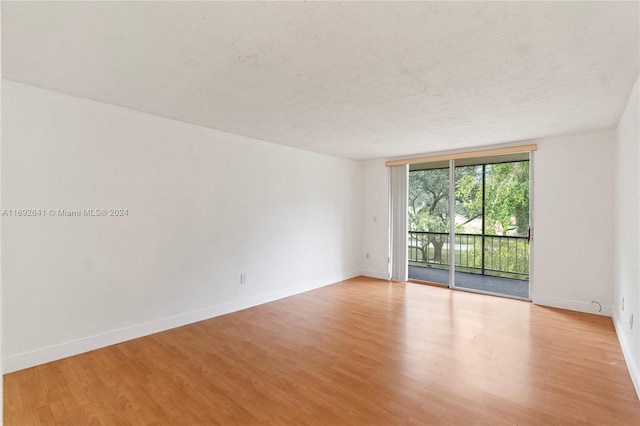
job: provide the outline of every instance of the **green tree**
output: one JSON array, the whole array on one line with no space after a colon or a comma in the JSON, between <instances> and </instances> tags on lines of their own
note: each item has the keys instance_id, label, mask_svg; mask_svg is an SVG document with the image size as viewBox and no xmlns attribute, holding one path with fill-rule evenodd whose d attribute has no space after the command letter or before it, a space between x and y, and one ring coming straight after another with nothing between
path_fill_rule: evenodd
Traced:
<instances>
[{"instance_id":1,"label":"green tree","mask_svg":"<svg viewBox=\"0 0 640 426\"><path fill-rule=\"evenodd\" d=\"M409 172L409 229L415 231L448 232L449 220L449 208L448 204L449 196L449 173L448 169L434 169L430 170L422 170Z\"/></svg>"},{"instance_id":2,"label":"green tree","mask_svg":"<svg viewBox=\"0 0 640 426\"><path fill-rule=\"evenodd\" d=\"M491 225L493 231L497 233L497 223L505 236L508 231L515 231L518 235L526 234L529 223L529 199L530 195L529 182L529 161L525 162L518 162L487 165L486 192L486 207L487 223Z\"/></svg>"},{"instance_id":3,"label":"green tree","mask_svg":"<svg viewBox=\"0 0 640 426\"><path fill-rule=\"evenodd\" d=\"M455 206L456 214L465 218L463 225L481 216L482 214L482 166L463 166L456 168L456 188L455 197L456 195Z\"/></svg>"},{"instance_id":4,"label":"green tree","mask_svg":"<svg viewBox=\"0 0 640 426\"><path fill-rule=\"evenodd\" d=\"M425 231L433 233L448 233L450 224L449 209L449 168L413 171L409 172L409 198L408 202L409 224L409 231ZM426 262L429 252L429 244L434 248L434 262L442 262L442 247L448 240L448 236L436 235L429 234L422 247L415 248L422 253L422 258ZM460 181L465 175L474 172L469 167L455 168L455 181Z\"/></svg>"},{"instance_id":5,"label":"green tree","mask_svg":"<svg viewBox=\"0 0 640 426\"><path fill-rule=\"evenodd\" d=\"M530 197L529 180L529 161L516 162L486 165L485 192L485 227L487 233L505 235L510 231L514 231L520 235L526 234L529 222L529 201ZM482 166L471 166L464 168L475 171L461 174L456 184L457 212L471 219L481 215L483 199L482 194Z\"/></svg>"},{"instance_id":6,"label":"green tree","mask_svg":"<svg viewBox=\"0 0 640 426\"><path fill-rule=\"evenodd\" d=\"M410 171L409 176L409 197L408 201L409 229L413 231L448 232L449 222L449 169L432 169L428 170ZM434 262L442 262L442 248L447 239L441 236L429 234L427 241L422 241L422 245L416 246L416 250L421 251L422 261L428 261L429 245L434 247Z\"/></svg>"}]
</instances>

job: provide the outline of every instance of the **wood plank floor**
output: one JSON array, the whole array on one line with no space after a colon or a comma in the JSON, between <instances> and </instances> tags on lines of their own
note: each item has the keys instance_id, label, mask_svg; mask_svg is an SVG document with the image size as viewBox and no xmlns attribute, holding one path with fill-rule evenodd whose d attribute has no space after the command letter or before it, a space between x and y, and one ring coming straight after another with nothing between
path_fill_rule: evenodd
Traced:
<instances>
[{"instance_id":1,"label":"wood plank floor","mask_svg":"<svg viewBox=\"0 0 640 426\"><path fill-rule=\"evenodd\" d=\"M4 379L4 425L97 424L216 424L233 425L272 424L383 425L418 424L501 425L581 424L640 425L640 404L632 386L610 318L541 307L525 302L479 295L423 285L357 278L268 304L6 375Z\"/></svg>"}]
</instances>

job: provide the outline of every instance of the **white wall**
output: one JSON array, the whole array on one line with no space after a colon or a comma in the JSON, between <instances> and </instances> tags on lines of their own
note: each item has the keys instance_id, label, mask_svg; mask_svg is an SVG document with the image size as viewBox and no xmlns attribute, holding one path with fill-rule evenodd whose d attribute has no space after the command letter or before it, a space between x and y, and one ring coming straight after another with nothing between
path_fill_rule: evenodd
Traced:
<instances>
[{"instance_id":1,"label":"white wall","mask_svg":"<svg viewBox=\"0 0 640 426\"><path fill-rule=\"evenodd\" d=\"M2 377L4 373L4 368L1 355L2 353L3 330L2 317L2 296L3 292L2 273L2 249L0 244L0 377ZM0 55L0 100L2 96L2 86L1 82L2 74L2 66L1 53ZM0 426L3 424L3 409L4 404L0 402ZM2 121L1 116L2 108L2 104L0 101L0 135L2 131ZM0 386L0 401L4 401L3 396L3 386ZM0 211L2 208L2 198L1 183L0 186ZM1 224L0 220L0 241L2 235ZM2 151L1 143L2 139L0 136L0 154ZM1 21L1 13L2 7L0 7L0 23ZM1 174L1 156L0 158L0 176Z\"/></svg>"},{"instance_id":2,"label":"white wall","mask_svg":"<svg viewBox=\"0 0 640 426\"><path fill-rule=\"evenodd\" d=\"M534 201L533 290L532 301L537 304L593 313L598 313L591 301L596 301L602 305L602 315L611 315L614 235L613 220L613 207L615 131L604 131L535 140L539 148L534 154Z\"/></svg>"},{"instance_id":3,"label":"white wall","mask_svg":"<svg viewBox=\"0 0 640 426\"><path fill-rule=\"evenodd\" d=\"M615 326L636 391L640 398L640 198L640 136L639 79L635 84L623 115L617 129L615 220L615 249L614 302L613 317ZM630 319L633 314L633 328L631 328ZM624 297L624 309L622 303Z\"/></svg>"},{"instance_id":4,"label":"white wall","mask_svg":"<svg viewBox=\"0 0 640 426\"><path fill-rule=\"evenodd\" d=\"M383 160L362 161L363 227L362 243L363 257L363 275L381 279L389 279L390 275L389 270L389 205L388 188L389 182L388 171ZM370 257L365 257L368 252Z\"/></svg>"},{"instance_id":5,"label":"white wall","mask_svg":"<svg viewBox=\"0 0 640 426\"><path fill-rule=\"evenodd\" d=\"M539 304L593 313L598 313L593 299L603 306L601 314L610 315L612 302L613 248L613 174L615 131L603 131L530 141L538 145L538 151L534 155L534 224L535 228L533 280L533 302ZM383 215L388 219L388 196L387 171L382 160L364 162L363 168L364 222L363 251L371 250L373 254L368 267L364 267L365 274L378 278L386 269L386 258L388 251L389 233L370 223L372 214Z\"/></svg>"},{"instance_id":6,"label":"white wall","mask_svg":"<svg viewBox=\"0 0 640 426\"><path fill-rule=\"evenodd\" d=\"M2 93L3 116L2 197L3 209L50 209L125 208L130 213L125 217L50 217L3 217L2 260L4 342L2 349L7 372L246 307L358 275L361 267L361 163L268 143L6 81ZM248 284L239 285L240 273L248 273Z\"/></svg>"}]
</instances>

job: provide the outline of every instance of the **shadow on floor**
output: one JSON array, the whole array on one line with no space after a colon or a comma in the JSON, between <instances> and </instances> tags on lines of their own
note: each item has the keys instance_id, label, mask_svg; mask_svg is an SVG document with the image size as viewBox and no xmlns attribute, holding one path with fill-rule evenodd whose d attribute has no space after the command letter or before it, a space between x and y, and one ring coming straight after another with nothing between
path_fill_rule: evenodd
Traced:
<instances>
[{"instance_id":1,"label":"shadow on floor","mask_svg":"<svg viewBox=\"0 0 640 426\"><path fill-rule=\"evenodd\" d=\"M529 299L529 280L524 280L514 279L467 273L463 272L455 272L455 283L456 287L479 290L504 295ZM409 266L409 279L445 284L449 283L449 271L441 269L415 266Z\"/></svg>"}]
</instances>

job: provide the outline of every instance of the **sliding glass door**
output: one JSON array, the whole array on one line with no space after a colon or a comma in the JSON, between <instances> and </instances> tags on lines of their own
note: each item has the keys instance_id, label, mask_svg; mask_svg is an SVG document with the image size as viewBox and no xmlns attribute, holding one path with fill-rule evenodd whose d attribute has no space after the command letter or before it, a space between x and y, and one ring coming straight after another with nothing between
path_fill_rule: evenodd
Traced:
<instances>
[{"instance_id":1,"label":"sliding glass door","mask_svg":"<svg viewBox=\"0 0 640 426\"><path fill-rule=\"evenodd\" d=\"M410 279L448 285L455 288L520 298L529 299L529 264L530 186L529 153L514 154L411 165L409 170L408 207L408 266Z\"/></svg>"},{"instance_id":2,"label":"sliding glass door","mask_svg":"<svg viewBox=\"0 0 640 426\"><path fill-rule=\"evenodd\" d=\"M455 231L456 253L454 287L520 298L529 299L529 242L528 238L530 210L530 179L528 154L514 155L508 156L456 161L455 174L455 192L456 196L455 211L456 222Z\"/></svg>"}]
</instances>

